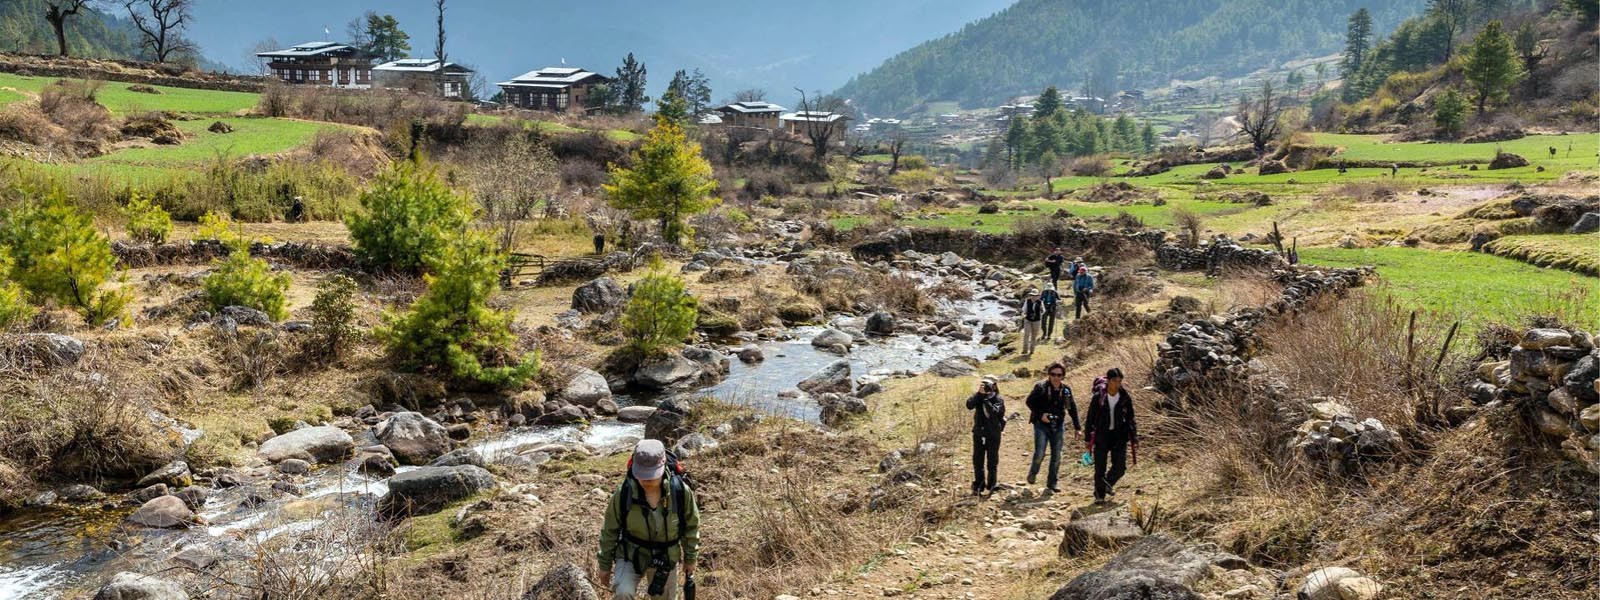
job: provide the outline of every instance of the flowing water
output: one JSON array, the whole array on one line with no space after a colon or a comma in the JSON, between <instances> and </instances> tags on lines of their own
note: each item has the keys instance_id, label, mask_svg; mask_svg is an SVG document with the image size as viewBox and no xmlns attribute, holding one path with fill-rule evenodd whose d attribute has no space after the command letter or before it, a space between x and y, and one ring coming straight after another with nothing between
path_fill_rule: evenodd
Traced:
<instances>
[{"instance_id":1,"label":"flowing water","mask_svg":"<svg viewBox=\"0 0 1600 600\"><path fill-rule=\"evenodd\" d=\"M169 559L193 545L219 545L239 550L285 538L310 547L307 539L332 521L354 515L369 523L377 499L387 492L386 480L358 473L354 462L322 468L299 478L300 497L257 503L247 501L246 488L216 489L197 512L205 525L184 530L152 530L123 524L132 507L53 507L20 511L0 522L0 600L52 600L87 591L117 571L154 572L169 565ZM753 365L730 359L730 372L722 382L690 393L751 406L771 414L816 422L820 408L804 395L779 395L836 360L849 360L854 378L884 378L923 371L950 356L988 357L995 349L980 342L910 334L881 337L857 344L843 357L811 346L810 341L823 327L800 327L784 331L780 339L756 342L766 359ZM601 420L586 427L529 427L494 434L471 445L488 461L546 444L580 442L599 449L624 448L643 435L643 426ZM975 300L942 303L940 312L973 328L982 322L1005 319L1005 309L998 299L988 295Z\"/></svg>"}]
</instances>

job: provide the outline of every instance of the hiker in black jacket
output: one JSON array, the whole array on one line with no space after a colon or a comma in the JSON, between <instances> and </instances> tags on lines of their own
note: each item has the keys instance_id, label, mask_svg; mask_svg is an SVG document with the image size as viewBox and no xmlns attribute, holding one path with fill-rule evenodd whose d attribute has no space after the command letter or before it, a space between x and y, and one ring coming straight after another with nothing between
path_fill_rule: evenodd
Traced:
<instances>
[{"instance_id":1,"label":"hiker in black jacket","mask_svg":"<svg viewBox=\"0 0 1600 600\"><path fill-rule=\"evenodd\" d=\"M1049 273L1052 287L1057 285L1062 275L1062 268L1066 258L1062 255L1060 247L1052 248L1052 252L1044 259L1044 263ZM1072 272L1070 270L1067 275L1071 276Z\"/></svg>"},{"instance_id":2,"label":"hiker in black jacket","mask_svg":"<svg viewBox=\"0 0 1600 600\"><path fill-rule=\"evenodd\" d=\"M1034 386L1026 401L1034 433L1034 448L1028 478L1028 484L1034 484L1043 461L1045 447L1048 443L1050 455L1046 489L1054 493L1059 493L1058 479L1065 425L1069 416L1075 433L1080 431L1079 414L1070 388L1064 381L1066 367L1057 361L1046 367L1047 378Z\"/></svg>"},{"instance_id":3,"label":"hiker in black jacket","mask_svg":"<svg viewBox=\"0 0 1600 600\"><path fill-rule=\"evenodd\" d=\"M1093 456L1095 471L1095 503L1105 503L1106 497L1115 495L1115 485L1125 472L1125 463L1128 446L1133 445L1136 461L1138 442L1134 407L1131 394L1122 387L1123 376L1119 368L1111 368L1103 378L1096 379L1090 404L1085 418L1084 429L1086 445Z\"/></svg>"},{"instance_id":4,"label":"hiker in black jacket","mask_svg":"<svg viewBox=\"0 0 1600 600\"><path fill-rule=\"evenodd\" d=\"M967 409L974 411L973 436L973 451L974 479L972 485L972 494L978 495L986 491L991 494L995 491L1002 430L1005 425L1005 403L999 393L996 379L986 376L979 384L978 390L966 402Z\"/></svg>"}]
</instances>

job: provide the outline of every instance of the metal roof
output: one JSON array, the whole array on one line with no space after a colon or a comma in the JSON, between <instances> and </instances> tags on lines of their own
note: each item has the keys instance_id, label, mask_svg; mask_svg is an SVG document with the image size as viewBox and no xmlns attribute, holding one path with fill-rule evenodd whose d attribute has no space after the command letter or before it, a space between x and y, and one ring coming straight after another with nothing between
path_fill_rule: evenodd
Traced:
<instances>
[{"instance_id":1,"label":"metal roof","mask_svg":"<svg viewBox=\"0 0 1600 600\"><path fill-rule=\"evenodd\" d=\"M746 114L781 112L788 110L778 105L762 101L744 101L732 103L715 109L724 112L734 112Z\"/></svg>"},{"instance_id":2,"label":"metal roof","mask_svg":"<svg viewBox=\"0 0 1600 600\"><path fill-rule=\"evenodd\" d=\"M797 112L785 114L780 116L780 120L789 121L816 122L832 122L840 120L848 120L848 116L841 114L828 112L810 111L799 111Z\"/></svg>"},{"instance_id":3,"label":"metal roof","mask_svg":"<svg viewBox=\"0 0 1600 600\"><path fill-rule=\"evenodd\" d=\"M374 67L373 71L406 72L438 72L441 68L440 62L436 59L411 59L407 58L389 62ZM448 71L467 72L474 72L470 68L451 62L444 62L442 68Z\"/></svg>"},{"instance_id":4,"label":"metal roof","mask_svg":"<svg viewBox=\"0 0 1600 600\"><path fill-rule=\"evenodd\" d=\"M273 51L257 53L257 56L266 57L304 57L315 56L348 50L357 52L357 49L345 44L334 42L306 42L284 50Z\"/></svg>"},{"instance_id":5,"label":"metal roof","mask_svg":"<svg viewBox=\"0 0 1600 600\"><path fill-rule=\"evenodd\" d=\"M558 67L548 67L523 74L510 81L498 83L499 86L537 87L546 86L566 87L594 77L604 78L604 76L580 68Z\"/></svg>"}]
</instances>

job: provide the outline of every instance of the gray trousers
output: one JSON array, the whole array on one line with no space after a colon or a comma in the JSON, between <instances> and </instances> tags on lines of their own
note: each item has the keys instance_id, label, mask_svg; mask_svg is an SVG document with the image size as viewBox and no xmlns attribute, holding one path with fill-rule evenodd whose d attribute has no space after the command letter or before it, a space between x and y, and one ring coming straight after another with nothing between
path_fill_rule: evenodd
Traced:
<instances>
[{"instance_id":1,"label":"gray trousers","mask_svg":"<svg viewBox=\"0 0 1600 600\"><path fill-rule=\"evenodd\" d=\"M636 573L630 561L618 559L613 567L612 586L614 600L642 600L646 598L653 600L677 600L682 584L679 575L680 567L676 566L668 575L668 584L663 594L659 596L648 596L649 581L655 570L647 568L642 576Z\"/></svg>"}]
</instances>

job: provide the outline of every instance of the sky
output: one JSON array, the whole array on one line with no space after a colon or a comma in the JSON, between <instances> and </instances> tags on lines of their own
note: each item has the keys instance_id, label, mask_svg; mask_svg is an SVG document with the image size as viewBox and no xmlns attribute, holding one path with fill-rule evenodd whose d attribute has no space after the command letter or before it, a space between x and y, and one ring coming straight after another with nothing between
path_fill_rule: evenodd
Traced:
<instances>
[{"instance_id":1,"label":"sky","mask_svg":"<svg viewBox=\"0 0 1600 600\"><path fill-rule=\"evenodd\" d=\"M651 96L659 96L675 70L701 68L711 81L714 102L726 99L739 89L764 88L776 102L795 102L796 89L833 91L855 75L916 44L946 34L1009 5L1014 0L798 0L783 3L692 0L591 0L587 2L448 0L446 15L448 59L477 67L492 84L538 68L566 64L610 75L630 51L648 67ZM433 0L199 0L188 36L198 43L206 57L244 72L252 70L251 47L268 38L286 46L308 41L344 41L347 23L369 10L394 15L411 38L412 56L433 57L434 5Z\"/></svg>"}]
</instances>

